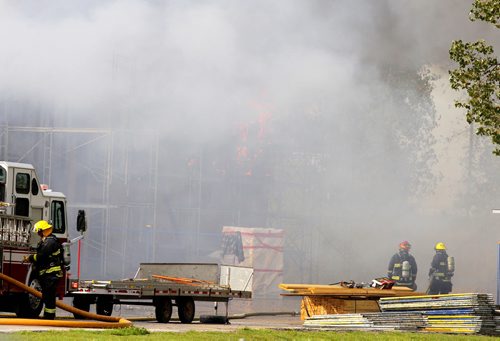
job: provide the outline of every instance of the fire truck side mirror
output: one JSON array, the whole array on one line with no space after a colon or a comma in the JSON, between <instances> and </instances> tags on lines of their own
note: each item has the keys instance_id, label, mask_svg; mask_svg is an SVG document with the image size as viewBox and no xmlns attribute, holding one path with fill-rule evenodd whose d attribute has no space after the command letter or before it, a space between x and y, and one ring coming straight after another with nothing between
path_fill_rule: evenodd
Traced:
<instances>
[{"instance_id":1,"label":"fire truck side mirror","mask_svg":"<svg viewBox=\"0 0 500 341\"><path fill-rule=\"evenodd\" d=\"M85 212L84 210L79 210L78 212L76 230L82 233L84 233L85 232L87 228L87 224Z\"/></svg>"}]
</instances>

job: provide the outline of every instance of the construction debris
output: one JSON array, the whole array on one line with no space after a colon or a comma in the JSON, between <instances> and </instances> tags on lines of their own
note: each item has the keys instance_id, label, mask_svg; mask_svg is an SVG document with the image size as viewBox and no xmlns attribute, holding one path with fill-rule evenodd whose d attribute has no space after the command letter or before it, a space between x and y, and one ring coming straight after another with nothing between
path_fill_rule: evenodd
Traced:
<instances>
[{"instance_id":1,"label":"construction debris","mask_svg":"<svg viewBox=\"0 0 500 341\"><path fill-rule=\"evenodd\" d=\"M301 319L304 320L312 316L317 315L340 314L344 314L366 312L379 312L380 310L376 299L351 299L335 298L328 296L303 296L301 303Z\"/></svg>"},{"instance_id":2,"label":"construction debris","mask_svg":"<svg viewBox=\"0 0 500 341\"><path fill-rule=\"evenodd\" d=\"M212 285L216 285L216 283L211 281L201 280L193 278L179 277L166 276L162 275L157 275L153 274L152 277L153 278L168 281L180 284L195 286L200 286L204 285L207 286Z\"/></svg>"},{"instance_id":3,"label":"construction debris","mask_svg":"<svg viewBox=\"0 0 500 341\"><path fill-rule=\"evenodd\" d=\"M382 312L370 313L327 315L315 315L305 320L304 326L312 328L323 328L331 330L352 330L375 331L392 331L396 330L415 331L425 327L426 323L425 319L421 313L406 312L406 313Z\"/></svg>"},{"instance_id":4,"label":"construction debris","mask_svg":"<svg viewBox=\"0 0 500 341\"><path fill-rule=\"evenodd\" d=\"M390 289L368 288L348 288L337 284L335 285L300 284L280 284L279 287L289 293L281 295L286 296L329 296L353 298L357 297L368 298L373 298L377 299L383 297L415 296L423 295L423 293L414 292L410 288L404 287L394 287Z\"/></svg>"},{"instance_id":5,"label":"construction debris","mask_svg":"<svg viewBox=\"0 0 500 341\"><path fill-rule=\"evenodd\" d=\"M475 333L491 335L495 334L498 328L495 316L495 307L492 295L490 294L469 293L467 294L431 295L416 297L394 298L382 298L379 302L382 311L387 312L408 312L406 311L420 312L423 316L427 318L427 324L423 331L435 332L456 333Z\"/></svg>"},{"instance_id":6,"label":"construction debris","mask_svg":"<svg viewBox=\"0 0 500 341\"><path fill-rule=\"evenodd\" d=\"M499 319L495 315L495 308L491 294L474 294L429 295L406 297L381 298L378 302L382 311L377 313L339 314L333 314L315 315L306 319L304 323L305 327L338 330L363 330L368 331L391 330L402 330L424 332L440 332L444 333L497 335L500 331Z\"/></svg>"},{"instance_id":7,"label":"construction debris","mask_svg":"<svg viewBox=\"0 0 500 341\"><path fill-rule=\"evenodd\" d=\"M288 292L281 295L285 296L303 296L301 304L301 318L304 320L315 315L356 313L379 312L378 300L382 297L390 297L416 295L423 295L423 293L417 293L406 287L394 287L390 289L384 288L365 288L347 287L341 284L326 285L308 284L280 284L279 287Z\"/></svg>"}]
</instances>

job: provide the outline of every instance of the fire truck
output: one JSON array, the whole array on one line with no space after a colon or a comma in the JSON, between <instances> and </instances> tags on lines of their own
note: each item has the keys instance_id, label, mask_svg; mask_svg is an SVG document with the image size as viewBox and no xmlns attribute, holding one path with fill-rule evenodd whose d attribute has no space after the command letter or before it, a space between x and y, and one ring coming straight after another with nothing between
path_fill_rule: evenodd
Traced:
<instances>
[{"instance_id":1,"label":"fire truck","mask_svg":"<svg viewBox=\"0 0 500 341\"><path fill-rule=\"evenodd\" d=\"M64 249L65 264L64 279L59 282L57 293L59 298L64 297L67 291L69 279L68 273L70 257L70 244L67 220L66 198L63 193L52 191L40 183L34 167L29 164L0 161L0 253L1 257L0 272L40 291L41 287L35 275L31 264L23 262L24 256L34 253L39 240L32 227L38 220L48 220L53 226L53 232L63 245ZM41 300L6 282L0 282L0 311L15 312L18 317L35 317L39 315L43 307ZM83 234L86 228L85 213L81 210L78 216L77 229Z\"/></svg>"}]
</instances>

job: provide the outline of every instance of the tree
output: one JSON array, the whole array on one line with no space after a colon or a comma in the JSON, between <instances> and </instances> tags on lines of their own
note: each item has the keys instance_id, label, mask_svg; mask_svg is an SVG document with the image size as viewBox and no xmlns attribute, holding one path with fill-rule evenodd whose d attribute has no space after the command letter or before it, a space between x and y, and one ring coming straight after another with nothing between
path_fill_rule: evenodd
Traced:
<instances>
[{"instance_id":1,"label":"tree","mask_svg":"<svg viewBox=\"0 0 500 341\"><path fill-rule=\"evenodd\" d=\"M455 90L465 90L467 94L466 98L455 102L455 107L467 109L466 119L469 124L475 123L479 125L476 134L490 137L496 148L493 153L500 156L500 67L492 46L481 40L474 42L464 42L460 39L452 42L450 50L450 58L458 64L458 68L450 71L450 79L451 87ZM497 28L500 28L500 0L474 0L470 14L470 21L480 20L491 23Z\"/></svg>"}]
</instances>

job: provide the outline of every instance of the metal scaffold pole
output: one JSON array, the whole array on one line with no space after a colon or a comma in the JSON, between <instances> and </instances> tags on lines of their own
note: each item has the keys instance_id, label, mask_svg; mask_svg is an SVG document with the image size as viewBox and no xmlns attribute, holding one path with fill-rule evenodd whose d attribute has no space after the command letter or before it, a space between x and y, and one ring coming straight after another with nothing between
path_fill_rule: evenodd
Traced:
<instances>
[{"instance_id":1,"label":"metal scaffold pole","mask_svg":"<svg viewBox=\"0 0 500 341\"><path fill-rule=\"evenodd\" d=\"M159 151L159 137L158 133L155 133L154 143L153 172L153 219L152 226L154 239L153 237L152 254L152 261L156 262L157 245L158 235L157 213L158 189L158 173Z\"/></svg>"},{"instance_id":2,"label":"metal scaffold pole","mask_svg":"<svg viewBox=\"0 0 500 341\"><path fill-rule=\"evenodd\" d=\"M114 139L114 135L111 131L109 135L110 141L107 147L107 158L105 176L105 182L103 186L103 199L105 207L104 218L104 236L103 243L104 247L103 266L103 273L107 275L108 250L110 249L110 245L108 244L110 231L109 230L111 225L110 222L110 188L112 180L112 165L113 157Z\"/></svg>"}]
</instances>

